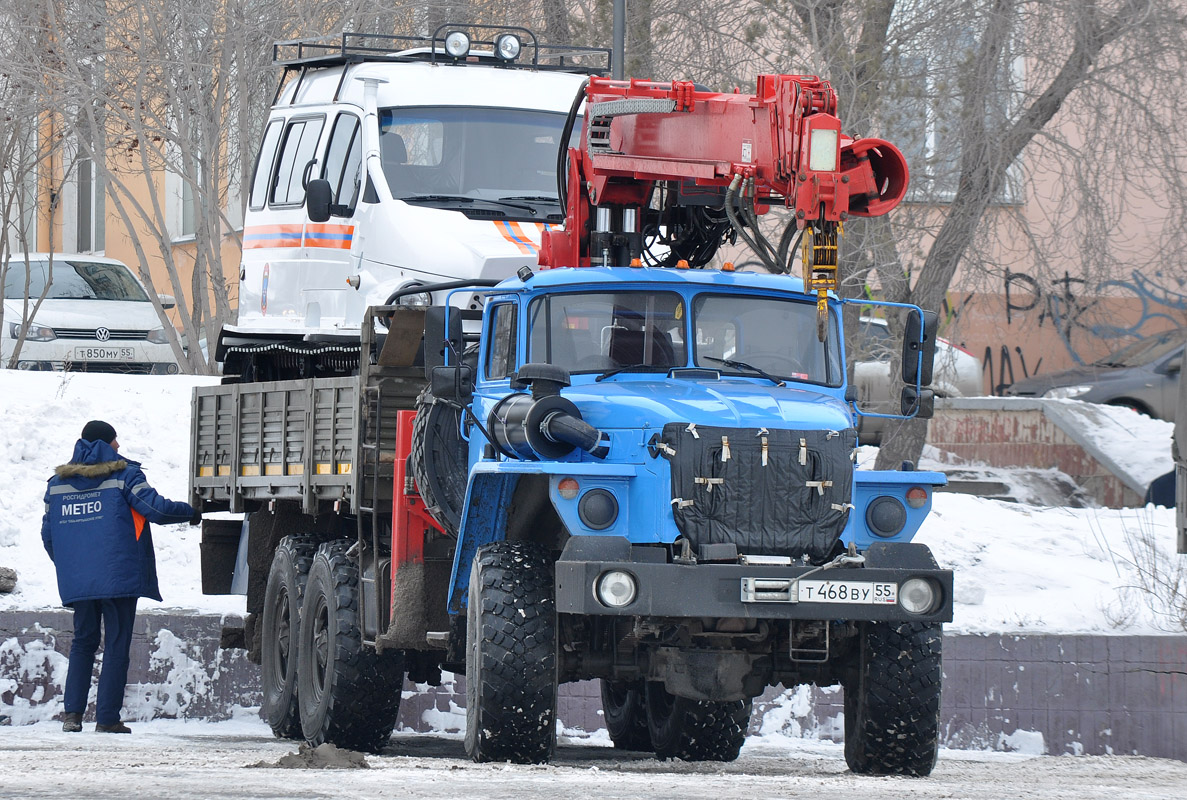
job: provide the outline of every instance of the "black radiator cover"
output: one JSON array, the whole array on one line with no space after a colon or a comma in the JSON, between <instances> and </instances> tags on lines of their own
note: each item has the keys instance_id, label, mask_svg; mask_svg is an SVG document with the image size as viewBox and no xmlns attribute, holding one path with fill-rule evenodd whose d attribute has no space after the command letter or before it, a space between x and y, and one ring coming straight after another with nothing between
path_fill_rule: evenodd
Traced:
<instances>
[{"instance_id":1,"label":"black radiator cover","mask_svg":"<svg viewBox=\"0 0 1187 800\"><path fill-rule=\"evenodd\" d=\"M691 426L671 422L664 427L658 452L670 462L674 519L680 531L693 545L734 542L742 554L806 556L815 564L829 558L848 518L853 488L853 452L856 445L856 431L784 430ZM723 437L728 440L729 458L723 461ZM764 437L766 441L766 465L762 463ZM812 483L824 482L823 492Z\"/></svg>"}]
</instances>

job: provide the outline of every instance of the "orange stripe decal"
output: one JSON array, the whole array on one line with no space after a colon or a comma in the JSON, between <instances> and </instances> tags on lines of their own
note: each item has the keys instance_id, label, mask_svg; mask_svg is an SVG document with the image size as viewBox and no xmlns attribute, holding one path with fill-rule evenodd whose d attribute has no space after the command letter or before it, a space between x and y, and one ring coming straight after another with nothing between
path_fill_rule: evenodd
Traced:
<instances>
[{"instance_id":1,"label":"orange stripe decal","mask_svg":"<svg viewBox=\"0 0 1187 800\"><path fill-rule=\"evenodd\" d=\"M522 254L529 255L533 255L537 252L535 248L519 228L517 223L510 222L505 221L495 221L495 225L505 240L517 247Z\"/></svg>"}]
</instances>

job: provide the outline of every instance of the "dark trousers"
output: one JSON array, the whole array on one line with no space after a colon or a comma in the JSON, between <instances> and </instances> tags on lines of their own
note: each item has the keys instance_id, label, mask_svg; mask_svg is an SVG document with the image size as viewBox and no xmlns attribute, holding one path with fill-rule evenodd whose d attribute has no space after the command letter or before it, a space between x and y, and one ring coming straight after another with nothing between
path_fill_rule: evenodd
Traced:
<instances>
[{"instance_id":1,"label":"dark trousers","mask_svg":"<svg viewBox=\"0 0 1187 800\"><path fill-rule=\"evenodd\" d=\"M96 718L97 724L112 725L120 721L130 659L130 649L138 597L73 602L75 632L70 651L68 671L64 691L64 710L68 713L85 713L96 652L100 643L101 625L105 636L103 664L98 685Z\"/></svg>"}]
</instances>

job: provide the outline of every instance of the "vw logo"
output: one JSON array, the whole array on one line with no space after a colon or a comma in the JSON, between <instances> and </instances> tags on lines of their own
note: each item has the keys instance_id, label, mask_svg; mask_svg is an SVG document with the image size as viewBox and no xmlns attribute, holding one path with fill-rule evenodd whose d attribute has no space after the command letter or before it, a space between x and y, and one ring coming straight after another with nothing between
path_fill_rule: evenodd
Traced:
<instances>
[{"instance_id":1,"label":"vw logo","mask_svg":"<svg viewBox=\"0 0 1187 800\"><path fill-rule=\"evenodd\" d=\"M107 328L103 327L98 327L95 332L95 338L99 341L105 341L109 340L110 336L110 332Z\"/></svg>"}]
</instances>

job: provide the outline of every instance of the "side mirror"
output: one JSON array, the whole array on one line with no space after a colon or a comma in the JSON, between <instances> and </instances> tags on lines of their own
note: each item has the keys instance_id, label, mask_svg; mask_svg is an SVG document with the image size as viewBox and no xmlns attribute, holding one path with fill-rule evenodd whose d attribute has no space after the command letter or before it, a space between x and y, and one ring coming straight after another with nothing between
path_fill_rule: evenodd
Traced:
<instances>
[{"instance_id":1,"label":"side mirror","mask_svg":"<svg viewBox=\"0 0 1187 800\"><path fill-rule=\"evenodd\" d=\"M464 348L461 310L444 306L430 306L425 309L424 338L424 362L427 378L432 378L433 368L445 365L446 341L450 344L455 351L460 354ZM445 330L448 319L448 332Z\"/></svg>"},{"instance_id":2,"label":"side mirror","mask_svg":"<svg viewBox=\"0 0 1187 800\"><path fill-rule=\"evenodd\" d=\"M916 390L914 386L905 386L902 390L900 401L901 416L928 419L934 417L934 392L929 389Z\"/></svg>"},{"instance_id":3,"label":"side mirror","mask_svg":"<svg viewBox=\"0 0 1187 800\"><path fill-rule=\"evenodd\" d=\"M932 382L936 337L938 329L939 318L937 312L927 311L918 312L912 311L907 315L905 327L902 355L902 378L904 382L913 386L917 383L921 386L926 386Z\"/></svg>"},{"instance_id":4,"label":"side mirror","mask_svg":"<svg viewBox=\"0 0 1187 800\"><path fill-rule=\"evenodd\" d=\"M1177 356L1168 362L1165 367L1165 372L1168 374L1179 374L1182 370L1182 364L1183 356Z\"/></svg>"},{"instance_id":5,"label":"side mirror","mask_svg":"<svg viewBox=\"0 0 1187 800\"><path fill-rule=\"evenodd\" d=\"M176 299L173 295L161 293L158 293L158 297L163 309L168 310L174 308L176 305Z\"/></svg>"},{"instance_id":6,"label":"side mirror","mask_svg":"<svg viewBox=\"0 0 1187 800\"><path fill-rule=\"evenodd\" d=\"M458 365L440 366L432 368L430 376L430 392L435 398L455 401L464 404L469 402L473 396L473 370L469 365L457 364Z\"/></svg>"},{"instance_id":7,"label":"side mirror","mask_svg":"<svg viewBox=\"0 0 1187 800\"><path fill-rule=\"evenodd\" d=\"M306 202L309 219L314 222L324 222L330 219L331 212L331 206L333 198L332 189L327 179L314 179L309 181L306 191Z\"/></svg>"}]
</instances>

